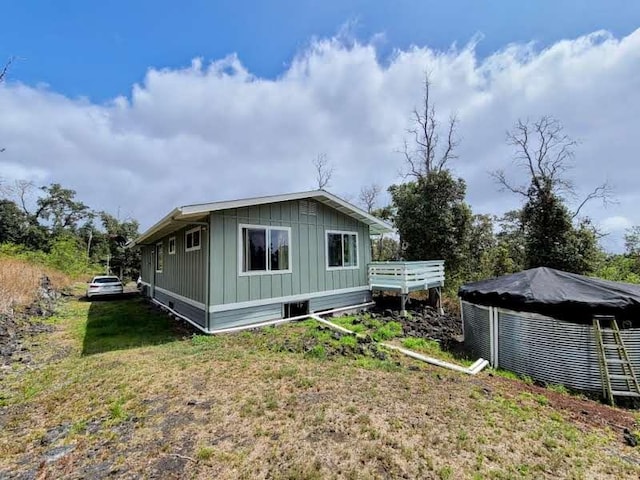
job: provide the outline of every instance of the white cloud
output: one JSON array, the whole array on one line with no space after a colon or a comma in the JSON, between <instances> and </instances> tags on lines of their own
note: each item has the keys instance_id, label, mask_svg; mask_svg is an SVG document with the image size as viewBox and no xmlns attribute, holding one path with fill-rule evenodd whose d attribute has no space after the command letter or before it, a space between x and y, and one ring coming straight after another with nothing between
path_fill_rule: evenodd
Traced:
<instances>
[{"instance_id":1,"label":"white cloud","mask_svg":"<svg viewBox=\"0 0 640 480\"><path fill-rule=\"evenodd\" d=\"M380 63L374 38L368 45L336 38L314 41L297 55L277 79L257 78L234 55L209 63L197 58L184 69L149 69L142 84L134 85L129 98L122 96L104 104L69 98L44 88L9 83L0 88L0 144L7 149L0 157L0 177L31 177L42 183L57 182L78 191L79 198L97 209L119 210L140 220L145 228L175 206L196 202L308 189L314 186L311 160L322 151L337 166L332 191L355 196L362 185L376 182L385 186L401 180L402 158L397 152L409 123L411 110L420 102L424 70L431 71L435 104L444 119L452 112L459 113L462 143L453 169L468 182L468 198L477 212L500 213L517 205L518 198L499 192L487 172L510 165L510 151L504 141L505 132L517 119L550 114L564 122L567 133L581 141L571 175L585 193L606 178L615 186L620 202L606 211L594 203L584 211L604 226L607 218L624 218L631 224L640 224L640 215L635 207L640 200L635 184L640 173L634 141L640 126L640 29L619 40L604 31L558 43L539 51L532 45L510 45L484 59L478 58L473 42L463 48L440 51L418 46L396 52Z\"/></svg>"},{"instance_id":2,"label":"white cloud","mask_svg":"<svg viewBox=\"0 0 640 480\"><path fill-rule=\"evenodd\" d=\"M608 233L623 232L633 226L632 221L627 218L623 216L614 216L605 218L600 224L600 227L604 233Z\"/></svg>"}]
</instances>

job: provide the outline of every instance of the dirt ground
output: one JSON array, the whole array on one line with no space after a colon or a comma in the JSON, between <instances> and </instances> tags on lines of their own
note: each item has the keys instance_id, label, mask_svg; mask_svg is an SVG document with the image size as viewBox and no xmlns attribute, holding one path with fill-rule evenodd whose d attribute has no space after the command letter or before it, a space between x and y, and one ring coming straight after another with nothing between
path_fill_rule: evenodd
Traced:
<instances>
[{"instance_id":1,"label":"dirt ground","mask_svg":"<svg viewBox=\"0 0 640 480\"><path fill-rule=\"evenodd\" d=\"M351 478L501 479L510 478L637 478L640 474L640 451L626 443L624 430L636 431L637 413L485 372L472 377L423 364L388 352L360 351L359 346L309 322L216 337L195 335L138 298L99 302L70 301L49 323L54 331L33 336L28 347L35 360L26 368L12 368L5 377L0 402L0 478L22 479L95 478L272 478L288 479Z\"/></svg>"}]
</instances>

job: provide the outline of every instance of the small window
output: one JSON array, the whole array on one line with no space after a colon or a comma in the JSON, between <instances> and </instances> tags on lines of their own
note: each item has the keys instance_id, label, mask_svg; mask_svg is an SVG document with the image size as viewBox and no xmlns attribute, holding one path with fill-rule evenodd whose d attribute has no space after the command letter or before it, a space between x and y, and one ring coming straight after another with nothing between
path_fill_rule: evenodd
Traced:
<instances>
[{"instance_id":1,"label":"small window","mask_svg":"<svg viewBox=\"0 0 640 480\"><path fill-rule=\"evenodd\" d=\"M239 246L240 252L240 274L272 273L291 273L290 256L291 232L289 227L273 227L241 225Z\"/></svg>"},{"instance_id":2,"label":"small window","mask_svg":"<svg viewBox=\"0 0 640 480\"><path fill-rule=\"evenodd\" d=\"M176 238L174 237L170 237L168 241L168 251L169 255L172 255L176 253Z\"/></svg>"},{"instance_id":3,"label":"small window","mask_svg":"<svg viewBox=\"0 0 640 480\"><path fill-rule=\"evenodd\" d=\"M201 246L201 230L200 226L195 228L187 231L185 235L185 251L190 252L188 251L200 250Z\"/></svg>"},{"instance_id":4,"label":"small window","mask_svg":"<svg viewBox=\"0 0 640 480\"><path fill-rule=\"evenodd\" d=\"M347 269L358 268L358 240L357 233L353 232L348 232L328 231L326 235L327 269Z\"/></svg>"},{"instance_id":5,"label":"small window","mask_svg":"<svg viewBox=\"0 0 640 480\"><path fill-rule=\"evenodd\" d=\"M163 245L162 243L158 243L155 250L156 256L156 272L162 272L163 270Z\"/></svg>"}]
</instances>

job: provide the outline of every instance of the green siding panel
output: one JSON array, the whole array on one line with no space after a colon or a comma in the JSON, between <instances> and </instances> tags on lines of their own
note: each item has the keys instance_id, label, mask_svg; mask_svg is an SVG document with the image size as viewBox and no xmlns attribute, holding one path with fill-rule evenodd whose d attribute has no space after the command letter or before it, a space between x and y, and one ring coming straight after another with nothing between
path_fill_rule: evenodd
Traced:
<instances>
[{"instance_id":1,"label":"green siding panel","mask_svg":"<svg viewBox=\"0 0 640 480\"><path fill-rule=\"evenodd\" d=\"M153 257L152 255L153 247L147 246L141 246L141 272L140 274L143 281L150 284L153 279Z\"/></svg>"},{"instance_id":2,"label":"green siding panel","mask_svg":"<svg viewBox=\"0 0 640 480\"><path fill-rule=\"evenodd\" d=\"M225 217L223 225L224 237L224 264L223 268L224 272L223 280L224 296L224 303L237 301L237 284L238 270L237 239L237 223L233 217Z\"/></svg>"},{"instance_id":3,"label":"green siding panel","mask_svg":"<svg viewBox=\"0 0 640 480\"><path fill-rule=\"evenodd\" d=\"M162 243L163 249L163 272L155 272L154 258L152 261L152 270L155 277L155 285L167 290L202 303L206 303L206 295L205 290L207 270L206 266L207 250L206 252L208 230L201 230L201 246L200 250L185 252L185 232L194 226L190 225L171 234L156 243ZM176 253L171 255L168 252L168 239L175 236L176 242ZM148 246L152 251L156 246Z\"/></svg>"},{"instance_id":4,"label":"green siding panel","mask_svg":"<svg viewBox=\"0 0 640 480\"><path fill-rule=\"evenodd\" d=\"M211 233L212 237L211 252L211 302L214 304L219 304L224 303L224 295L223 291L224 279L224 230L221 228L212 228ZM221 222L223 217L220 215L216 214L215 218L220 220ZM214 225L214 216L212 216L211 225Z\"/></svg>"},{"instance_id":5,"label":"green siding panel","mask_svg":"<svg viewBox=\"0 0 640 480\"><path fill-rule=\"evenodd\" d=\"M299 201L290 201L218 212L211 214L212 236L211 305L218 305L332 290L368 285L367 266L370 260L370 243L368 226L321 203L316 202L316 215L300 214ZM240 276L238 266L239 224L291 227L291 274L271 274ZM356 231L358 235L359 268L351 270L326 271L326 230Z\"/></svg>"}]
</instances>

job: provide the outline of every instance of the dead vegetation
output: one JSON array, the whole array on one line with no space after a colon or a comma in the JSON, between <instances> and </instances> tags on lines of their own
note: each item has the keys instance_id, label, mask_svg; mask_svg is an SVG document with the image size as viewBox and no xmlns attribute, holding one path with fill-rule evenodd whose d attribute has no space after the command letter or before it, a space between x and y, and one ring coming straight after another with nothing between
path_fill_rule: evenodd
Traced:
<instances>
[{"instance_id":1,"label":"dead vegetation","mask_svg":"<svg viewBox=\"0 0 640 480\"><path fill-rule=\"evenodd\" d=\"M0 478L138 478L394 478L456 479L461 478L636 478L640 472L640 453L623 442L622 427L634 428L634 414L485 373L470 377L415 362L388 352L366 352L310 322L229 335L209 337L187 334L139 300L68 303L54 322L57 330L42 340L35 339L40 368L8 375L0 400ZM126 336L115 343L108 328L116 315L131 328Z\"/></svg>"},{"instance_id":2,"label":"dead vegetation","mask_svg":"<svg viewBox=\"0 0 640 480\"><path fill-rule=\"evenodd\" d=\"M38 293L42 277L47 276L56 289L64 288L70 284L70 279L63 274L54 270L33 264L25 260L10 258L0 257L0 315L12 313L13 311L29 306L38 300Z\"/></svg>"}]
</instances>

